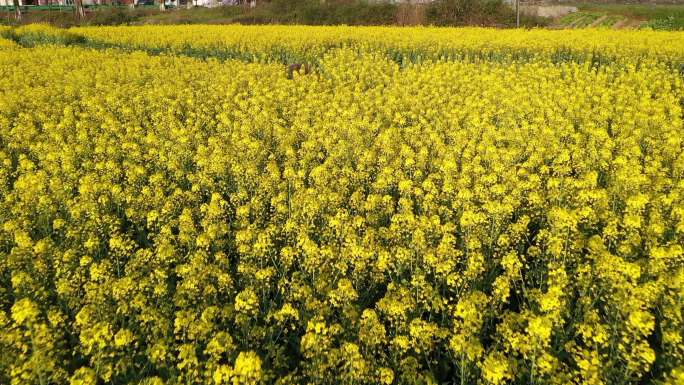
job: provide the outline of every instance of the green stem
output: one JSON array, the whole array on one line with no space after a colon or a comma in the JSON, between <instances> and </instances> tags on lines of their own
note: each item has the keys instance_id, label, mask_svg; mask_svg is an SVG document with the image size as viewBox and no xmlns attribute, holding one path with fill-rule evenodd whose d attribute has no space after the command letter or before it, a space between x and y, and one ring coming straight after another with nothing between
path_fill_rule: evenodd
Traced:
<instances>
[{"instance_id":1,"label":"green stem","mask_svg":"<svg viewBox=\"0 0 684 385\"><path fill-rule=\"evenodd\" d=\"M29 328L31 344L32 355L37 353L36 352L36 347L33 327L31 323L29 323ZM38 377L40 385L46 385L46 382L43 374L39 367L34 370L36 370Z\"/></svg>"}]
</instances>

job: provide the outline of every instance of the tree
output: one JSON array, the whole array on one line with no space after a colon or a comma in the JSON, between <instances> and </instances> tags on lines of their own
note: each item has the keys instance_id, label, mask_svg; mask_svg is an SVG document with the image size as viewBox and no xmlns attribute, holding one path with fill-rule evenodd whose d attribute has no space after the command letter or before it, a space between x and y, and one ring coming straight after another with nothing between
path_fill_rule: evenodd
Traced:
<instances>
[{"instance_id":1,"label":"tree","mask_svg":"<svg viewBox=\"0 0 684 385\"><path fill-rule=\"evenodd\" d=\"M157 0L159 4L159 8L161 11L165 11L166 9L165 4L165 0Z\"/></svg>"},{"instance_id":2,"label":"tree","mask_svg":"<svg viewBox=\"0 0 684 385\"><path fill-rule=\"evenodd\" d=\"M13 0L13 3L15 11L15 16L17 21L21 21L22 19L22 13L21 8L19 2L19 0Z\"/></svg>"},{"instance_id":3,"label":"tree","mask_svg":"<svg viewBox=\"0 0 684 385\"><path fill-rule=\"evenodd\" d=\"M76 16L77 19L81 20L85 18L85 11L84 9L82 0L75 0L74 2L75 6L75 10Z\"/></svg>"}]
</instances>

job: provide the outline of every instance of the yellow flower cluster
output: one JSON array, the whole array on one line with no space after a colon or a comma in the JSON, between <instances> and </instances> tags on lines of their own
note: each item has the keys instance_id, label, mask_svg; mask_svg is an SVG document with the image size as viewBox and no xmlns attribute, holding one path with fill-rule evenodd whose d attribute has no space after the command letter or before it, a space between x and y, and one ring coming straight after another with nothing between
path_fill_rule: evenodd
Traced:
<instances>
[{"instance_id":1,"label":"yellow flower cluster","mask_svg":"<svg viewBox=\"0 0 684 385\"><path fill-rule=\"evenodd\" d=\"M0 383L13 385L372 384L655 384L680 385L684 376L684 80L679 64L684 56L683 33L584 31L571 32L464 29L319 28L305 27L173 27L77 28L61 35L44 27L0 31L16 41L0 46ZM282 63L308 57L316 66L313 74L288 77ZM457 52L482 52L474 61ZM61 47L67 40L87 47Z\"/></svg>"},{"instance_id":2,"label":"yellow flower cluster","mask_svg":"<svg viewBox=\"0 0 684 385\"><path fill-rule=\"evenodd\" d=\"M453 60L532 60L544 58L556 61L583 60L602 62L623 58L630 60L649 57L684 64L684 41L682 32L588 29L555 31L541 29L501 31L483 28L378 27L280 26L211 26L205 25L149 26L73 28L69 31L83 36L92 44L104 47L110 46L131 49L142 49L154 52L167 51L206 57L210 56L246 60L257 62L304 60L315 62L322 54L332 49L350 48L363 53L381 52L400 62L414 62L428 59Z\"/></svg>"}]
</instances>

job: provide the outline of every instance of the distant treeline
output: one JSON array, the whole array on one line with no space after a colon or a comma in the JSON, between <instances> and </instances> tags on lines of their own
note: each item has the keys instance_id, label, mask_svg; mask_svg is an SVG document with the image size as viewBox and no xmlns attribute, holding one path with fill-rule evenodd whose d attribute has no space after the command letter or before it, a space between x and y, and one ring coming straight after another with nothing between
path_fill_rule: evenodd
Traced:
<instances>
[{"instance_id":1,"label":"distant treeline","mask_svg":"<svg viewBox=\"0 0 684 385\"><path fill-rule=\"evenodd\" d=\"M163 11L153 7L132 8L117 6L96 8L87 10L85 18L78 23L69 10L30 10L24 14L23 23L44 22L60 26L70 26L76 24L103 25L134 24L225 24L229 23L252 24L356 25L421 25L464 26L468 25L505 27L515 25L515 15L513 9L501 0L439 0L426 4L397 4L386 2L372 2L361 0L262 0L257 2L256 9L246 6L224 6L212 8L197 7L190 9L171 9ZM522 21L524 26L539 26L548 23L545 19L525 16ZM0 18L1 23L15 23L8 10L7 16Z\"/></svg>"}]
</instances>

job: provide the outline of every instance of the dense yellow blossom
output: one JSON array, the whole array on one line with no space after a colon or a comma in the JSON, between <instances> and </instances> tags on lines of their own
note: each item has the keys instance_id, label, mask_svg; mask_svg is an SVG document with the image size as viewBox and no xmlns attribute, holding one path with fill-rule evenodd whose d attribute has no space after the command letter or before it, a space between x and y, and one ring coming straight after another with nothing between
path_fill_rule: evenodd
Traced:
<instances>
[{"instance_id":1,"label":"dense yellow blossom","mask_svg":"<svg viewBox=\"0 0 684 385\"><path fill-rule=\"evenodd\" d=\"M46 26L0 29L0 141L0 384L144 384L148 385L223 384L682 384L684 368L684 33L641 31L504 31L484 29L208 26L75 28L61 31ZM311 62L314 73L288 76L285 64Z\"/></svg>"}]
</instances>

